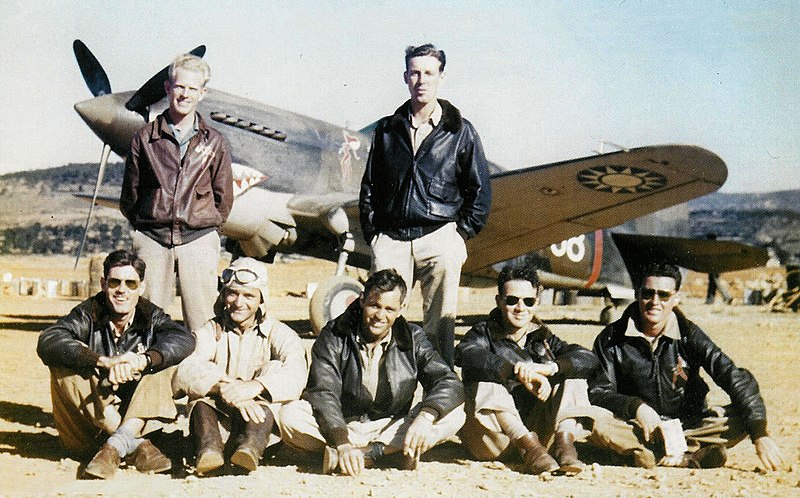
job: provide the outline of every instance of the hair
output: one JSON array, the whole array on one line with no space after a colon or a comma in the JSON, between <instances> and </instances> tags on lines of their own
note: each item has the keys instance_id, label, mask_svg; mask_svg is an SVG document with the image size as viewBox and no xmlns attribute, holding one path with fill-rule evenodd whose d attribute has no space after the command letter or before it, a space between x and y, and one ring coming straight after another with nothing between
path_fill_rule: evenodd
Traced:
<instances>
[{"instance_id":1,"label":"hair","mask_svg":"<svg viewBox=\"0 0 800 498\"><path fill-rule=\"evenodd\" d=\"M203 86L207 84L211 76L211 72L209 64L201 58L195 55L186 53L178 56L172 61L169 67L169 80L174 83L176 70L180 68L187 70L200 72L202 74Z\"/></svg>"},{"instance_id":2,"label":"hair","mask_svg":"<svg viewBox=\"0 0 800 498\"><path fill-rule=\"evenodd\" d=\"M407 46L405 53L405 62L406 70L408 70L410 59L414 57L427 56L432 56L440 61L440 72L444 71L446 63L446 56L444 51L435 47L432 43L429 43L418 46Z\"/></svg>"},{"instance_id":3,"label":"hair","mask_svg":"<svg viewBox=\"0 0 800 498\"><path fill-rule=\"evenodd\" d=\"M536 269L528 265L516 263L509 263L503 267L498 276L498 295L504 295L504 286L508 281L517 280L524 280L530 282L534 289L538 289L541 285Z\"/></svg>"},{"instance_id":4,"label":"hair","mask_svg":"<svg viewBox=\"0 0 800 498\"><path fill-rule=\"evenodd\" d=\"M401 303L405 300L407 292L407 286L405 281L394 268L377 271L365 281L363 295L368 296L373 290L377 290L381 293L390 292L399 288L401 295Z\"/></svg>"},{"instance_id":5,"label":"hair","mask_svg":"<svg viewBox=\"0 0 800 498\"><path fill-rule=\"evenodd\" d=\"M640 268L638 272L638 277L636 280L638 289L642 287L646 278L651 277L668 277L674 279L676 284L675 289L676 291L680 289L682 277L679 268L674 264L658 262L660 263L649 263Z\"/></svg>"},{"instance_id":6,"label":"hair","mask_svg":"<svg viewBox=\"0 0 800 498\"><path fill-rule=\"evenodd\" d=\"M132 266L138 274L140 279L144 280L145 276L146 264L138 255L129 251L122 249L111 252L103 262L104 278L108 277L109 272L112 268L119 267Z\"/></svg>"}]
</instances>

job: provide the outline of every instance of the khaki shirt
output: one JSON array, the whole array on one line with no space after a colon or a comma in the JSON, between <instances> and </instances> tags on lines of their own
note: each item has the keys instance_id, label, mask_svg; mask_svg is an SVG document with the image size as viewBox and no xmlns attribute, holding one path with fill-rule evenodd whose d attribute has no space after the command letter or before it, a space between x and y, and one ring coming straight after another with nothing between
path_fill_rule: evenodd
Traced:
<instances>
[{"instance_id":1,"label":"khaki shirt","mask_svg":"<svg viewBox=\"0 0 800 498\"><path fill-rule=\"evenodd\" d=\"M440 121L443 113L441 105L437 102L436 106L430 117L426 120L419 123L415 122L413 115L409 114L410 129L409 130L411 141L415 155L420 145L430 134Z\"/></svg>"},{"instance_id":2,"label":"khaki shirt","mask_svg":"<svg viewBox=\"0 0 800 498\"><path fill-rule=\"evenodd\" d=\"M308 372L305 353L301 339L290 327L275 319L267 317L258 324L241 334L234 330L224 330L217 321L212 320L196 331L196 347L194 353L179 365L174 384L175 392L183 391L192 399L204 397L216 383L226 377L245 381L256 380L261 383L273 402L285 402L299 399L307 380Z\"/></svg>"}]
</instances>

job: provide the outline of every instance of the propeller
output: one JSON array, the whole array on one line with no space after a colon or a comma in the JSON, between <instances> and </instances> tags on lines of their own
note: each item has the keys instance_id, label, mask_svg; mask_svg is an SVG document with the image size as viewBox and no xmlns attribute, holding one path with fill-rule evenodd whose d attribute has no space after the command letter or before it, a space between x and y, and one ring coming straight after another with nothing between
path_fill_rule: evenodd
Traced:
<instances>
[{"instance_id":1,"label":"propeller","mask_svg":"<svg viewBox=\"0 0 800 498\"><path fill-rule=\"evenodd\" d=\"M83 77L90 91L95 97L112 93L110 83L106 73L97 59L88 48L81 40L77 39L73 43L73 50Z\"/></svg>"},{"instance_id":2,"label":"propeller","mask_svg":"<svg viewBox=\"0 0 800 498\"><path fill-rule=\"evenodd\" d=\"M147 121L145 114L149 106L165 97L166 93L164 86L164 82L168 77L169 65L157 73L141 86L125 105L127 109L143 115ZM205 45L201 45L188 52L202 58L206 51Z\"/></svg>"}]
</instances>

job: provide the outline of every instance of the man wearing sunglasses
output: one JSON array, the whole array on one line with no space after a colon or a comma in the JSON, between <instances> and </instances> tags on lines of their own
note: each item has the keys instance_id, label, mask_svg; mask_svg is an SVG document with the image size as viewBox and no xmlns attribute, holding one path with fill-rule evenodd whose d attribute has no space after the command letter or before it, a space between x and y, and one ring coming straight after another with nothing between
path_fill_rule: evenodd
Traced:
<instances>
[{"instance_id":1,"label":"man wearing sunglasses","mask_svg":"<svg viewBox=\"0 0 800 498\"><path fill-rule=\"evenodd\" d=\"M583 468L573 443L592 429L592 417L588 399L586 378L597 366L597 360L589 350L578 345L566 343L553 334L534 314L541 287L536 270L524 265L506 265L499 274L495 309L491 311L487 319L473 327L456 347L456 364L461 366L467 397L466 409L467 419L461 434L462 440L474 457L484 461L508 457L508 447L515 447L525 461L522 470L527 473L557 472L574 475Z\"/></svg>"},{"instance_id":2,"label":"man wearing sunglasses","mask_svg":"<svg viewBox=\"0 0 800 498\"><path fill-rule=\"evenodd\" d=\"M163 472L171 469L171 461L143 436L161 428L164 421L174 420L178 414L172 397L172 379L176 365L193 351L195 341L193 335L151 302L140 298L145 286L145 263L135 255L125 250L118 250L109 254L104 263L104 275L101 281L102 291L74 308L70 313L42 332L39 337L37 351L44 364L50 367L53 416L60 440L67 450L79 456L96 454L84 471L87 476L104 479L112 477L124 458L142 472Z\"/></svg>"},{"instance_id":3,"label":"man wearing sunglasses","mask_svg":"<svg viewBox=\"0 0 800 498\"><path fill-rule=\"evenodd\" d=\"M765 470L777 470L784 465L778 445L768 436L766 410L756 380L748 370L736 366L703 331L679 310L681 275L677 267L670 264L650 264L641 269L636 280L636 301L628 307L621 318L604 329L595 340L594 351L602 365L590 382L590 401L611 411L615 415L602 423L606 447L621 454L632 455L636 465L646 467L659 465L704 468L724 466L727 450L749 435ZM730 396L731 405L723 407L708 407L706 401L709 387L699 374L701 369ZM672 430L678 420L682 429Z\"/></svg>"},{"instance_id":4,"label":"man wearing sunglasses","mask_svg":"<svg viewBox=\"0 0 800 498\"><path fill-rule=\"evenodd\" d=\"M268 314L266 303L268 292L267 268L265 264L252 258L241 258L234 261L222 274L223 287L214 306L215 317L195 332L197 340L196 351L179 366L175 379L176 395L189 394L190 432L196 444L196 472L201 475L213 474L222 469L225 462L223 434L227 435L232 452L229 460L236 470L251 471L256 469L267 446L280 440L273 430L281 405L299 399L307 379L307 367L304 348L298 335L289 327Z\"/></svg>"},{"instance_id":5,"label":"man wearing sunglasses","mask_svg":"<svg viewBox=\"0 0 800 498\"><path fill-rule=\"evenodd\" d=\"M327 323L314 343L309 379L302 401L284 406L280 416L285 442L290 446L311 453L323 454L323 473L341 472L346 475L355 475L374 465L393 465L412 471L424 452L457 433L464 421L463 387L459 379L434 348L421 328L406 321L402 316L406 294L405 281L394 269L375 272L366 282L361 298L350 305L343 314ZM413 405L418 384L423 386L422 400Z\"/></svg>"}]
</instances>

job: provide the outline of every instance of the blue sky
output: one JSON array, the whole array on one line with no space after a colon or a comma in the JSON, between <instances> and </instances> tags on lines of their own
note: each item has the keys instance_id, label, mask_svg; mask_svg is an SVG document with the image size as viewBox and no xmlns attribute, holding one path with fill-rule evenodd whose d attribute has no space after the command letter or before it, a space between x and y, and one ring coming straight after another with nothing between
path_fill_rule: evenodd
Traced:
<instances>
[{"instance_id":1,"label":"blue sky","mask_svg":"<svg viewBox=\"0 0 800 498\"><path fill-rule=\"evenodd\" d=\"M204 43L213 73L211 87L356 129L390 112L408 96L402 78L404 46L431 41L447 51L447 77L439 95L453 102L478 128L489 158L511 169L590 155L602 138L629 147L665 143L683 143L703 146L723 157L730 171L723 192L764 191L800 188L797 166L800 161L800 85L796 84L800 65L800 3L792 1L742 2L645 2L641 1L527 2L305 2L35 2L2 0L4 17L0 22L0 43L5 53L0 104L5 116L0 123L0 173L99 160L101 144L74 112L72 104L90 97L72 54L71 41L80 37L102 62L115 91L134 90L177 54Z\"/></svg>"}]
</instances>

